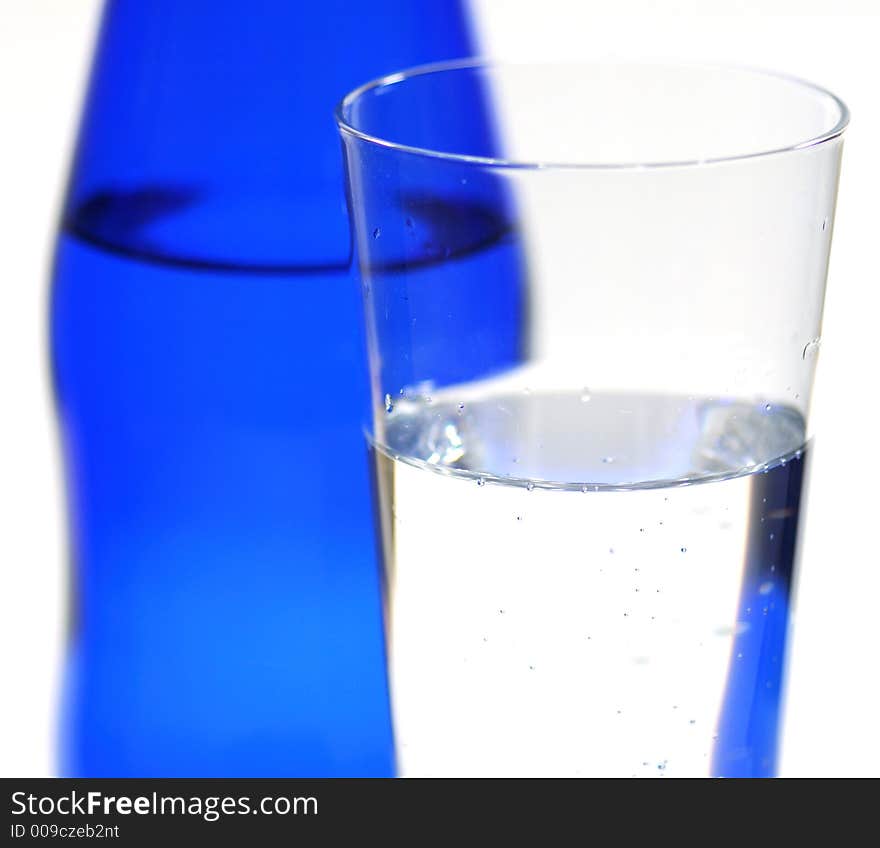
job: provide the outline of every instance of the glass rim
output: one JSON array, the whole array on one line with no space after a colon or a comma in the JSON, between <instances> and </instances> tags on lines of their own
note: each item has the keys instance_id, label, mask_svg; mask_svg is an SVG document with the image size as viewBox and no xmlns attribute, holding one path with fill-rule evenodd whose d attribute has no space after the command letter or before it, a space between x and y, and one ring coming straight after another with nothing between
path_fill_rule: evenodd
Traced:
<instances>
[{"instance_id":1,"label":"glass rim","mask_svg":"<svg viewBox=\"0 0 880 848\"><path fill-rule=\"evenodd\" d=\"M796 152L819 146L842 136L849 123L850 113L845 102L828 89L799 77L758 67L730 63L608 60L590 61L534 61L520 62L498 61L480 58L467 58L423 64L376 78L361 85L344 96L334 108L334 117L340 134L378 147L427 158L502 169L539 170L631 171L698 167L742 161ZM694 69L740 72L791 83L804 90L810 91L831 102L837 109L837 120L831 127L818 134L784 146L706 158L674 160L605 162L586 162L521 160L491 157L444 151L406 144L358 129L349 119L350 108L365 95L421 76L436 75L459 70L499 70L507 68L584 68L601 66L640 67Z\"/></svg>"}]
</instances>

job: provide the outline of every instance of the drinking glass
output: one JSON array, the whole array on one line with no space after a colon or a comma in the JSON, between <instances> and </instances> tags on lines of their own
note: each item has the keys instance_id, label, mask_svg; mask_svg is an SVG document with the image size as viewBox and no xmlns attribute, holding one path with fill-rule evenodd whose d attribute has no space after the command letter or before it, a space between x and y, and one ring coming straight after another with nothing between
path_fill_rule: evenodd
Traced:
<instances>
[{"instance_id":1,"label":"drinking glass","mask_svg":"<svg viewBox=\"0 0 880 848\"><path fill-rule=\"evenodd\" d=\"M362 353L360 296L349 274L350 240L332 105L357 82L408 64L469 55L474 48L465 8L458 0L322 0L318 2L206 0L107 0L58 239L51 305L53 374L66 476L70 534L72 609L63 706L61 771L76 776L386 776L394 771L368 468L361 431L368 390ZM481 132L480 103L473 101L468 131Z\"/></svg>"},{"instance_id":2,"label":"drinking glass","mask_svg":"<svg viewBox=\"0 0 880 848\"><path fill-rule=\"evenodd\" d=\"M373 405L369 436L385 575L386 636L398 761L402 775L766 776L775 774L786 654L811 438L809 419L846 111L835 95L804 81L743 68L652 64L510 65L452 62L396 74L353 91L337 108L365 313ZM496 156L449 129L464 110L456 93L468 80L483 87L496 105Z\"/></svg>"}]
</instances>

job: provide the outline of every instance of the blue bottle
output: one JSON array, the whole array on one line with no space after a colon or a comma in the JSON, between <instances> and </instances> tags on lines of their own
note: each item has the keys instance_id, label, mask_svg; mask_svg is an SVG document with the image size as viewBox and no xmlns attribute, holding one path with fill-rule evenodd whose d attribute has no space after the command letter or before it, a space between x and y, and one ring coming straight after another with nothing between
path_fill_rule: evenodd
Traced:
<instances>
[{"instance_id":1,"label":"blue bottle","mask_svg":"<svg viewBox=\"0 0 880 848\"><path fill-rule=\"evenodd\" d=\"M366 451L361 429L367 397L359 294L348 273L350 243L332 106L349 89L382 73L475 52L459 0L325 0L315 3L263 0L249 4L224 0L108 0L61 223L51 301L52 366L66 474L72 577L70 637L63 708L62 773L83 776L384 776L394 769ZM475 114L474 132L487 129Z\"/></svg>"}]
</instances>

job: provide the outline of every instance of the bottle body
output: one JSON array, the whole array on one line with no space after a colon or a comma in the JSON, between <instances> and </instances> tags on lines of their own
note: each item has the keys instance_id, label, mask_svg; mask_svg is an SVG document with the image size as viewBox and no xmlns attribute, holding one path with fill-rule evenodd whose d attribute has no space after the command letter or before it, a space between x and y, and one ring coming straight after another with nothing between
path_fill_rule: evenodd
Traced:
<instances>
[{"instance_id":1,"label":"bottle body","mask_svg":"<svg viewBox=\"0 0 880 848\"><path fill-rule=\"evenodd\" d=\"M350 248L339 153L331 113L335 100L362 80L404 66L473 52L460 4L375 1L364 11L334 0L314 7L270 1L244 20L236 3L147 4L110 0L105 14L57 249L51 307L52 366L67 485L72 576L70 640L62 718L62 772L81 776L386 776L394 769L367 460L361 425L367 405L359 292L349 274Z\"/></svg>"}]
</instances>

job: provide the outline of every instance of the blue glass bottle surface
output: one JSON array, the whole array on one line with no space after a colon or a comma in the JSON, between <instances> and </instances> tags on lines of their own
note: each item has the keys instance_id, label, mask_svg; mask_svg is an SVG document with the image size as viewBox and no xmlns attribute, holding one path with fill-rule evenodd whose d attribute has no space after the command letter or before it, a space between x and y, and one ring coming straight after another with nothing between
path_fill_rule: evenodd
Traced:
<instances>
[{"instance_id":1,"label":"blue glass bottle surface","mask_svg":"<svg viewBox=\"0 0 880 848\"><path fill-rule=\"evenodd\" d=\"M367 404L360 295L349 273L351 249L332 106L345 92L369 78L419 63L471 54L473 47L463 8L453 0L292 3L276 0L244 8L238 2L110 0L105 12L57 249L51 308L53 371L67 482L72 570L72 618L63 712L62 771L73 776L391 775L394 768L367 460L362 430ZM474 134L488 131L479 109L471 118Z\"/></svg>"}]
</instances>

